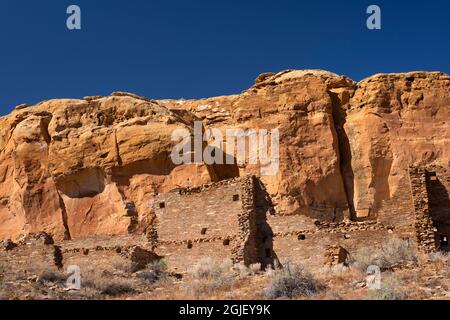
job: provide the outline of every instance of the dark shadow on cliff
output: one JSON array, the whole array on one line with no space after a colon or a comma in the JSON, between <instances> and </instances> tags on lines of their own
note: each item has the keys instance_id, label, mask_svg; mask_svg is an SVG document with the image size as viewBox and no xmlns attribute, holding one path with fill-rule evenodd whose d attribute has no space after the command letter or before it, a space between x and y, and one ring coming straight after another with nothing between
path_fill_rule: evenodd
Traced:
<instances>
[{"instance_id":1,"label":"dark shadow on cliff","mask_svg":"<svg viewBox=\"0 0 450 320\"><path fill-rule=\"evenodd\" d=\"M105 188L105 175L104 171L100 168L88 168L78 171L77 173L57 179L56 184L57 189L63 194L71 198L78 198L93 197L98 194L103 192Z\"/></svg>"},{"instance_id":2,"label":"dark shadow on cliff","mask_svg":"<svg viewBox=\"0 0 450 320\"><path fill-rule=\"evenodd\" d=\"M281 265L273 246L273 239L274 233L267 221L267 214L274 214L275 212L273 203L263 183L259 179L255 178L254 179L255 208L256 210L256 228L257 232L256 237L256 244L260 262L263 268L270 266L274 267L275 264Z\"/></svg>"},{"instance_id":3,"label":"dark shadow on cliff","mask_svg":"<svg viewBox=\"0 0 450 320\"><path fill-rule=\"evenodd\" d=\"M148 159L136 161L128 164L112 168L112 180L120 186L129 186L131 178L136 175L146 174L153 175L169 175L176 166L171 160L170 154L166 153L152 159Z\"/></svg>"},{"instance_id":4,"label":"dark shadow on cliff","mask_svg":"<svg viewBox=\"0 0 450 320\"><path fill-rule=\"evenodd\" d=\"M213 181L220 181L237 177L241 176L240 175L239 169L236 158L231 155L226 153L221 149L213 146L207 145L205 148L204 153L209 155L214 159L217 155L217 160L211 165L207 166Z\"/></svg>"},{"instance_id":5,"label":"dark shadow on cliff","mask_svg":"<svg viewBox=\"0 0 450 320\"><path fill-rule=\"evenodd\" d=\"M352 158L349 138L344 128L347 116L346 112L342 107L342 103L337 94L330 91L328 92L332 102L332 114L339 145L340 168L349 208L352 219L355 219L356 215L354 204L354 173L352 167Z\"/></svg>"},{"instance_id":6,"label":"dark shadow on cliff","mask_svg":"<svg viewBox=\"0 0 450 320\"><path fill-rule=\"evenodd\" d=\"M436 173L427 172L426 180L426 184L429 201L429 212L434 225L437 230L435 239L437 248L444 251L450 251L450 247L448 244L450 233L450 202L449 193L444 184L439 179Z\"/></svg>"}]
</instances>

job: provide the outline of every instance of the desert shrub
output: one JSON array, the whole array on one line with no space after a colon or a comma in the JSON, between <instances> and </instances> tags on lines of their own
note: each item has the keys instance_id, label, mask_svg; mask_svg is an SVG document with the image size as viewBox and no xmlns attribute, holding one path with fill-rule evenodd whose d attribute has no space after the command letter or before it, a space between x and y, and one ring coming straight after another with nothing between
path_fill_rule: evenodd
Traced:
<instances>
[{"instance_id":1,"label":"desert shrub","mask_svg":"<svg viewBox=\"0 0 450 320\"><path fill-rule=\"evenodd\" d=\"M330 276L328 275L335 276L342 276L347 275L351 272L350 267L349 267L343 264L338 264L336 265L326 265L321 268L318 270L318 274L322 276Z\"/></svg>"},{"instance_id":2,"label":"desert shrub","mask_svg":"<svg viewBox=\"0 0 450 320\"><path fill-rule=\"evenodd\" d=\"M151 263L146 267L158 273L162 273L160 274L167 272L168 267L164 259L161 259Z\"/></svg>"},{"instance_id":3,"label":"desert shrub","mask_svg":"<svg viewBox=\"0 0 450 320\"><path fill-rule=\"evenodd\" d=\"M243 263L238 263L233 266L233 269L237 272L240 277L246 277L250 275L251 273L250 269Z\"/></svg>"},{"instance_id":4,"label":"desert shrub","mask_svg":"<svg viewBox=\"0 0 450 320\"><path fill-rule=\"evenodd\" d=\"M233 270L237 272L237 273L241 278L245 278L245 277L257 275L258 274L263 272L261 263L257 263L247 266L242 262L238 263L233 266Z\"/></svg>"},{"instance_id":5,"label":"desert shrub","mask_svg":"<svg viewBox=\"0 0 450 320\"><path fill-rule=\"evenodd\" d=\"M205 279L216 278L226 273L230 270L232 266L231 261L225 260L221 262L213 259L209 257L200 259L189 271L189 274L195 279Z\"/></svg>"},{"instance_id":6,"label":"desert shrub","mask_svg":"<svg viewBox=\"0 0 450 320\"><path fill-rule=\"evenodd\" d=\"M252 265L247 266L243 263L238 263L233 266L233 269L238 273L240 277L246 277L255 275L261 272L262 268L260 263L250 264Z\"/></svg>"},{"instance_id":7,"label":"desert shrub","mask_svg":"<svg viewBox=\"0 0 450 320\"><path fill-rule=\"evenodd\" d=\"M287 298L292 299L301 296L311 296L317 293L319 289L318 283L314 278L311 273L307 272L302 265L287 263L284 267L273 272L273 278L271 282L265 290L265 294L266 298L270 299Z\"/></svg>"},{"instance_id":8,"label":"desert shrub","mask_svg":"<svg viewBox=\"0 0 450 320\"><path fill-rule=\"evenodd\" d=\"M438 251L440 252L436 252L430 253L429 258L430 261L435 262L441 262L445 263L449 261L450 261L450 255L448 252L444 252Z\"/></svg>"},{"instance_id":9,"label":"desert shrub","mask_svg":"<svg viewBox=\"0 0 450 320\"><path fill-rule=\"evenodd\" d=\"M103 294L109 295L112 296L116 296L135 292L135 290L131 284L127 282L121 281L110 281L112 282L107 282L102 285L99 291Z\"/></svg>"},{"instance_id":10,"label":"desert shrub","mask_svg":"<svg viewBox=\"0 0 450 320\"><path fill-rule=\"evenodd\" d=\"M158 275L158 274L151 270L147 271L148 270L142 270L137 273L137 277L142 280L146 283L149 284L153 284L157 282L160 278Z\"/></svg>"},{"instance_id":11,"label":"desert shrub","mask_svg":"<svg viewBox=\"0 0 450 320\"><path fill-rule=\"evenodd\" d=\"M417 262L417 259L415 251L409 240L391 239L382 244L380 248L362 248L350 259L350 263L364 272L371 265L375 265L383 269L387 269L397 265Z\"/></svg>"},{"instance_id":12,"label":"desert shrub","mask_svg":"<svg viewBox=\"0 0 450 320\"><path fill-rule=\"evenodd\" d=\"M196 263L189 271L189 282L186 289L198 297L203 294L207 295L219 290L227 289L232 287L236 279L236 275L232 270L232 264L230 260L218 261L211 258L203 258Z\"/></svg>"},{"instance_id":13,"label":"desert shrub","mask_svg":"<svg viewBox=\"0 0 450 320\"><path fill-rule=\"evenodd\" d=\"M111 261L112 268L113 267L115 270L120 271L126 273L132 273L133 269L132 263L131 262L124 259L115 259Z\"/></svg>"},{"instance_id":14,"label":"desert shrub","mask_svg":"<svg viewBox=\"0 0 450 320\"><path fill-rule=\"evenodd\" d=\"M380 289L376 289L370 290L367 296L368 300L405 300L407 297L406 293L401 289L401 284L393 278L387 278L386 280L382 281Z\"/></svg>"},{"instance_id":15,"label":"desert shrub","mask_svg":"<svg viewBox=\"0 0 450 320\"><path fill-rule=\"evenodd\" d=\"M342 292L340 292L340 288L333 288L327 287L326 290L324 290L323 294L320 295L320 300L333 301L342 301L348 299L342 296Z\"/></svg>"},{"instance_id":16,"label":"desert shrub","mask_svg":"<svg viewBox=\"0 0 450 320\"><path fill-rule=\"evenodd\" d=\"M255 263L257 264L253 264L249 266L249 269L252 275L258 274L262 269L262 267L261 263Z\"/></svg>"},{"instance_id":17,"label":"desert shrub","mask_svg":"<svg viewBox=\"0 0 450 320\"><path fill-rule=\"evenodd\" d=\"M138 272L137 275L138 278L149 284L153 284L158 281L163 279L166 278L167 274L167 266L164 260L160 259L162 260L159 260L149 264L145 269Z\"/></svg>"},{"instance_id":18,"label":"desert shrub","mask_svg":"<svg viewBox=\"0 0 450 320\"><path fill-rule=\"evenodd\" d=\"M364 247L360 249L354 254L352 254L349 260L349 264L353 266L362 271L366 271L369 266L374 264L376 253L373 248L365 247Z\"/></svg>"},{"instance_id":19,"label":"desert shrub","mask_svg":"<svg viewBox=\"0 0 450 320\"><path fill-rule=\"evenodd\" d=\"M3 266L1 264L0 267L0 285L3 283L5 274L5 270Z\"/></svg>"},{"instance_id":20,"label":"desert shrub","mask_svg":"<svg viewBox=\"0 0 450 320\"><path fill-rule=\"evenodd\" d=\"M98 278L94 279L86 279L83 283L83 287L94 289L100 293L105 295L116 296L135 292L132 282L120 279L108 278Z\"/></svg>"},{"instance_id":21,"label":"desert shrub","mask_svg":"<svg viewBox=\"0 0 450 320\"><path fill-rule=\"evenodd\" d=\"M410 241L397 239L393 239L384 243L381 248L381 253L379 259L381 268L388 268L396 265L409 263L417 261L416 253L412 246Z\"/></svg>"},{"instance_id":22,"label":"desert shrub","mask_svg":"<svg viewBox=\"0 0 450 320\"><path fill-rule=\"evenodd\" d=\"M61 284L66 282L67 278L67 276L58 271L49 270L45 270L39 275L38 279L38 283L56 283Z\"/></svg>"},{"instance_id":23,"label":"desert shrub","mask_svg":"<svg viewBox=\"0 0 450 320\"><path fill-rule=\"evenodd\" d=\"M4 286L5 270L3 266L1 264L0 266L0 300L2 300L4 295Z\"/></svg>"},{"instance_id":24,"label":"desert shrub","mask_svg":"<svg viewBox=\"0 0 450 320\"><path fill-rule=\"evenodd\" d=\"M116 296L135 292L134 283L131 279L124 279L113 277L112 275L108 275L104 273L100 274L94 270L88 269L83 273L82 282L81 284L83 289L89 289L94 290L101 294L112 296Z\"/></svg>"}]
</instances>

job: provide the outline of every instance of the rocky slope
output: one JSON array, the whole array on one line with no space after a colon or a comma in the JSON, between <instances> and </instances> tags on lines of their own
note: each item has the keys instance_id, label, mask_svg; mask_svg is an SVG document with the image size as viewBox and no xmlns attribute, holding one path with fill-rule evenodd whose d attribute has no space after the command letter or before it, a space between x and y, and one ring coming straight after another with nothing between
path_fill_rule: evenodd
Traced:
<instances>
[{"instance_id":1,"label":"rocky slope","mask_svg":"<svg viewBox=\"0 0 450 320\"><path fill-rule=\"evenodd\" d=\"M207 166L202 164L174 165L170 157L174 145L170 134L179 127L193 131L193 120L202 120L205 128L233 129L280 129L280 170L275 176L262 176L280 214L292 215L299 214L330 221L344 215L363 217L369 214L383 214L381 203L393 196L409 164L424 164L449 165L449 142L450 76L435 72L419 72L403 74L376 75L357 83L348 78L323 71L306 70L262 74L253 87L238 95L195 100L151 100L125 93L115 93L108 97L87 97L82 100L54 100L43 102L31 107L19 106L10 115L0 118L0 239L19 238L31 232L45 231L59 238L78 238L91 235L146 232L151 225L153 216L151 202L157 195L179 186L191 186L249 173L260 175L261 166L248 164Z\"/></svg>"}]
</instances>

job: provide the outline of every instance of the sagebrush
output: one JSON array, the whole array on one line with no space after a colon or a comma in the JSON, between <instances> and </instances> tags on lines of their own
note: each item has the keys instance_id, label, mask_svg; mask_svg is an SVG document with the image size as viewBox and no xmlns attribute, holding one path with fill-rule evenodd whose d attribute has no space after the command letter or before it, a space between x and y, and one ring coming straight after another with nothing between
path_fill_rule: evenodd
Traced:
<instances>
[{"instance_id":1,"label":"sagebrush","mask_svg":"<svg viewBox=\"0 0 450 320\"><path fill-rule=\"evenodd\" d=\"M156 261L149 264L145 269L138 272L137 273L138 278L142 280L148 284L152 284L156 283L156 282L164 279L168 276L167 271L167 265L163 259Z\"/></svg>"},{"instance_id":2,"label":"sagebrush","mask_svg":"<svg viewBox=\"0 0 450 320\"><path fill-rule=\"evenodd\" d=\"M230 289L233 285L235 283L237 274L232 269L233 266L231 260L218 261L211 258L203 258L196 263L189 271L189 281L187 284L186 289L196 297L205 296L209 295L219 290Z\"/></svg>"},{"instance_id":3,"label":"sagebrush","mask_svg":"<svg viewBox=\"0 0 450 320\"><path fill-rule=\"evenodd\" d=\"M352 265L363 271L367 270L368 266L374 265L379 267L382 269L388 269L395 266L408 264L417 262L416 252L412 244L409 240L395 239L386 240L379 248L366 247L359 250L351 257L350 262Z\"/></svg>"},{"instance_id":4,"label":"sagebrush","mask_svg":"<svg viewBox=\"0 0 450 320\"><path fill-rule=\"evenodd\" d=\"M271 282L265 290L265 294L266 298L271 299L287 298L291 299L302 296L310 297L314 295L318 292L319 288L318 282L315 279L312 274L306 271L303 266L299 264L287 263L283 268L275 270L273 273L273 278Z\"/></svg>"},{"instance_id":5,"label":"sagebrush","mask_svg":"<svg viewBox=\"0 0 450 320\"><path fill-rule=\"evenodd\" d=\"M407 297L406 293L402 289L402 285L395 279L391 277L384 279L381 283L381 289L373 289L369 291L367 298L369 300L405 300Z\"/></svg>"}]
</instances>

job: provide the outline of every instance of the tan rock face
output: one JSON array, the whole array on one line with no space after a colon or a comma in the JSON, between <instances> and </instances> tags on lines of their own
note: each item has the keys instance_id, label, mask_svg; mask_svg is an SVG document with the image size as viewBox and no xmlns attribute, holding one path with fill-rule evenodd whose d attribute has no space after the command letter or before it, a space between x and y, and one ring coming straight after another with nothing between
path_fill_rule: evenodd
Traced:
<instances>
[{"instance_id":1,"label":"tan rock face","mask_svg":"<svg viewBox=\"0 0 450 320\"><path fill-rule=\"evenodd\" d=\"M170 107L180 107L190 110L197 116L205 121L206 127L212 127L224 130L228 128L249 129L280 129L280 170L276 176L263 176L262 180L267 184L269 192L274 196L278 211L288 214L303 214L316 218L332 219L333 215L341 213L349 207L340 168L339 138L337 134L333 113L335 108L339 108L341 99L346 102L352 94L356 84L351 80L328 72L311 70L312 71L287 71L276 74L266 74L258 78L254 86L240 95L214 98L197 101L181 101L169 102ZM241 174L248 173L260 175L260 165L247 165L241 168Z\"/></svg>"},{"instance_id":2,"label":"tan rock face","mask_svg":"<svg viewBox=\"0 0 450 320\"><path fill-rule=\"evenodd\" d=\"M151 220L150 202L156 192L165 192L179 185L204 183L210 181L210 174L204 165L187 165L175 168L170 158L172 148L171 133L178 128L191 128L193 119L189 114L170 111L154 102L127 95L114 95L110 97L91 100L57 100L44 102L32 108L16 110L10 115L1 119L0 158L0 238L17 238L32 232L45 231L59 238L78 238L90 235L113 234L123 234L132 231L142 224L149 224Z\"/></svg>"},{"instance_id":3,"label":"tan rock face","mask_svg":"<svg viewBox=\"0 0 450 320\"><path fill-rule=\"evenodd\" d=\"M0 239L17 239L29 233L45 231L57 238L79 238L96 234L125 234L131 232L148 232L153 220L151 202L158 195L179 186L192 186L248 173L260 175L262 166L246 164L239 166L191 164L175 166L169 156L174 146L170 136L175 129L186 128L192 132L194 119L201 119L206 128L231 129L278 129L280 133L280 169L276 175L262 177L280 213L306 215L312 219L339 220L346 214L362 218L382 212L382 203L393 195L409 164L449 164L449 135L448 115L450 104L450 77L440 73L416 73L373 76L357 84L347 78L323 71L306 70L264 74L258 77L254 86L241 94L197 100L167 100L155 101L124 93L116 93L108 97L87 97L83 100L54 100L43 102L35 106L18 108L9 115L0 119Z\"/></svg>"},{"instance_id":4,"label":"tan rock face","mask_svg":"<svg viewBox=\"0 0 450 320\"><path fill-rule=\"evenodd\" d=\"M415 73L387 75L376 75L360 82L354 96L346 106L347 110L347 116L344 128L350 140L351 154L350 165L354 178L353 183L348 183L351 196L354 200L355 209L362 215L369 209L374 214L378 212L384 200L390 199L397 189L399 181L406 176L407 165L439 165L445 167L449 165L450 149L450 127L448 122L450 106L450 77L440 73Z\"/></svg>"}]
</instances>

